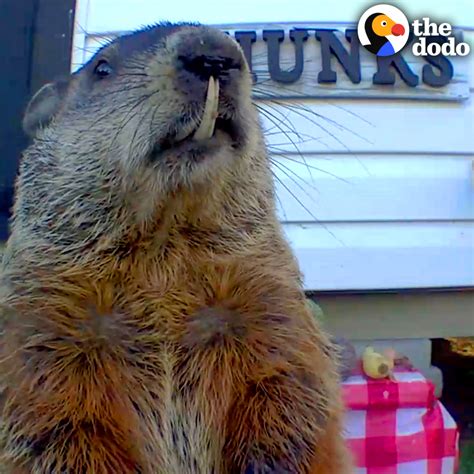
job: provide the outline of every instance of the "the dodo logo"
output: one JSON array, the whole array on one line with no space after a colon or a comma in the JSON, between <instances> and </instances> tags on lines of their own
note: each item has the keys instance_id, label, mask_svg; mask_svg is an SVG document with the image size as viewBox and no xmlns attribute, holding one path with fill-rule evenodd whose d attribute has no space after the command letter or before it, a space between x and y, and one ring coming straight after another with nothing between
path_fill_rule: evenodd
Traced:
<instances>
[{"instance_id":1,"label":"the dodo logo","mask_svg":"<svg viewBox=\"0 0 474 474\"><path fill-rule=\"evenodd\" d=\"M379 56L390 56L395 54L401 50L407 43L409 36L409 23L404 13L394 6L385 4L378 4L365 11L358 22L358 36L361 43L368 51Z\"/></svg>"}]
</instances>

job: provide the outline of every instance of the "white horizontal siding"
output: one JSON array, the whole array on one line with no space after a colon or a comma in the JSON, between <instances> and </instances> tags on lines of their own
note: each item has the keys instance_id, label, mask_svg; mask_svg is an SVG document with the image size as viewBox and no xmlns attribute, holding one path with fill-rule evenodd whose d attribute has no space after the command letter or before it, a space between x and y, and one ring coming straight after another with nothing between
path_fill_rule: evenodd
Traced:
<instances>
[{"instance_id":1,"label":"white horizontal siding","mask_svg":"<svg viewBox=\"0 0 474 474\"><path fill-rule=\"evenodd\" d=\"M164 20L173 21L197 21L210 24L280 22L334 22L353 23L357 21L363 11L374 3L364 1L342 0L335 2L316 2L312 0L228 0L224 2L220 0L181 0L177 2L158 2L154 0L78 0L89 3L87 28L90 33L129 30L141 25ZM395 3L411 19L429 16L435 21L444 22L464 26L474 26L474 10L471 0L419 0L415 2L408 0L399 0Z\"/></svg>"},{"instance_id":2,"label":"white horizontal siding","mask_svg":"<svg viewBox=\"0 0 474 474\"><path fill-rule=\"evenodd\" d=\"M474 155L454 156L411 155L362 155L357 160L352 156L333 155L329 158L311 155L284 157L274 157L274 169L281 210L281 216L284 221L299 222L311 221L314 217L323 222L390 221L431 221L474 220L474 198L473 165Z\"/></svg>"},{"instance_id":3,"label":"white horizontal siding","mask_svg":"<svg viewBox=\"0 0 474 474\"><path fill-rule=\"evenodd\" d=\"M314 223L288 223L285 227L286 234L295 251L305 278L305 284L308 289L328 290L341 289L354 289L358 290L371 289L473 286L474 260L472 247L474 239L474 222L438 222L390 223L386 222L370 223L351 223L322 224Z\"/></svg>"},{"instance_id":4,"label":"white horizontal siding","mask_svg":"<svg viewBox=\"0 0 474 474\"><path fill-rule=\"evenodd\" d=\"M470 91L474 93L474 26L468 30L465 30L463 33L464 40L470 45L471 50L471 54L465 58L467 62L468 66L467 65L468 76L470 80ZM474 5L472 9L474 12Z\"/></svg>"},{"instance_id":5,"label":"white horizontal siding","mask_svg":"<svg viewBox=\"0 0 474 474\"><path fill-rule=\"evenodd\" d=\"M386 101L370 100L350 101L338 100L331 103L313 100L299 101L294 104L298 109L290 110L291 103L272 112L277 124L285 118L286 123L280 124L284 132L293 133L292 140L298 142L295 133L303 137L297 145L300 152L320 152L349 151L356 154L360 152L383 153L474 153L474 110L472 96L469 100L458 103L447 103L416 101ZM286 151L295 153L295 146L282 131L277 135L272 134L267 138L270 145L274 143ZM264 114L263 119L266 128L273 132L278 131Z\"/></svg>"},{"instance_id":6,"label":"white horizontal siding","mask_svg":"<svg viewBox=\"0 0 474 474\"><path fill-rule=\"evenodd\" d=\"M280 216L303 271L306 289L375 289L474 286L474 54L470 55L464 66L471 82L471 97L463 102L437 102L406 100L304 100L276 103L258 102L272 115L273 123L262 114L274 165ZM118 33L160 20L189 20L212 24L308 21L335 23L353 23L366 5L347 0L335 3L316 4L303 0L289 3L285 0L253 2L243 0L226 2L224 7L221 1L158 3L153 0L79 0L73 70L90 57L103 39L103 34ZM466 26L465 37L472 45L474 16L470 1L438 2L421 0L415 4L407 1L397 2L411 18L430 16L435 20Z\"/></svg>"}]
</instances>

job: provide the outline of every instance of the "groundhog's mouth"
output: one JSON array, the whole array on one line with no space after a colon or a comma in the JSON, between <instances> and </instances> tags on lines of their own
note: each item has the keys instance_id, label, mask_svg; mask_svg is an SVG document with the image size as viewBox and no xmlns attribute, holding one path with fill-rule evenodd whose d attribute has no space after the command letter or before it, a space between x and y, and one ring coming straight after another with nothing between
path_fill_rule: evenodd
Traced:
<instances>
[{"instance_id":1,"label":"groundhog's mouth","mask_svg":"<svg viewBox=\"0 0 474 474\"><path fill-rule=\"evenodd\" d=\"M219 115L219 81L211 77L209 80L204 110L196 129L196 122L192 122L180 127L179 132L168 136L164 139L156 146L153 154L155 156L160 152L164 152L171 149L182 148L187 146L200 148L211 143L224 136L230 137L231 146L237 146L240 135L240 130L235 120L221 115Z\"/></svg>"},{"instance_id":2,"label":"groundhog's mouth","mask_svg":"<svg viewBox=\"0 0 474 474\"><path fill-rule=\"evenodd\" d=\"M212 138L215 128L218 116L219 100L219 81L215 79L211 76L209 79L207 92L204 111L198 128L192 133L192 139L198 142ZM182 133L177 135L176 140L179 141L188 138L187 131L184 129Z\"/></svg>"},{"instance_id":3,"label":"groundhog's mouth","mask_svg":"<svg viewBox=\"0 0 474 474\"><path fill-rule=\"evenodd\" d=\"M231 147L237 147L238 145L240 135L238 126L235 121L222 117L218 117L215 121L214 129L212 135L205 139L197 140L190 134L183 139L178 139L177 136L168 136L157 145L154 150L155 155L159 153L174 149L181 148L187 145L192 147L193 143L197 147L202 147L214 141L219 137L222 138L223 135L230 137Z\"/></svg>"}]
</instances>

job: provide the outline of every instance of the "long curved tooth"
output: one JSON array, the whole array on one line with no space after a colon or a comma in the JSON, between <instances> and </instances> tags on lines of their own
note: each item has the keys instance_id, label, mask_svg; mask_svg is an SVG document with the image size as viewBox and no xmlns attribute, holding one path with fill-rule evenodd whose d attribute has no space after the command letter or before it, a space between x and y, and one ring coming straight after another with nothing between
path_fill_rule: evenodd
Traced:
<instances>
[{"instance_id":1,"label":"long curved tooth","mask_svg":"<svg viewBox=\"0 0 474 474\"><path fill-rule=\"evenodd\" d=\"M204 112L199 126L193 136L194 139L199 141L211 138L214 132L215 123L218 115L219 95L219 81L210 76L208 87Z\"/></svg>"}]
</instances>

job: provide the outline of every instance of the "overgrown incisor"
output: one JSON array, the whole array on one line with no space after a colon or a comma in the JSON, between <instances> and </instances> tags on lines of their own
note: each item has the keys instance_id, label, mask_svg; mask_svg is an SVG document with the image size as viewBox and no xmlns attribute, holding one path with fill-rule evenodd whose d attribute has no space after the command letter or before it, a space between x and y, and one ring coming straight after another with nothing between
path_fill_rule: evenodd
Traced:
<instances>
[{"instance_id":1,"label":"overgrown incisor","mask_svg":"<svg viewBox=\"0 0 474 474\"><path fill-rule=\"evenodd\" d=\"M347 474L351 471L341 432L341 402L333 347L317 326L306 303L297 266L276 216L272 175L256 110L252 103L250 75L241 50L233 40L221 32L200 26L161 24L117 39L102 48L82 69L63 81L46 86L35 95L26 111L24 127L34 140L22 158L10 237L4 254L1 289L0 375L2 386L0 462L4 473L178 474L279 473Z\"/></svg>"}]
</instances>

